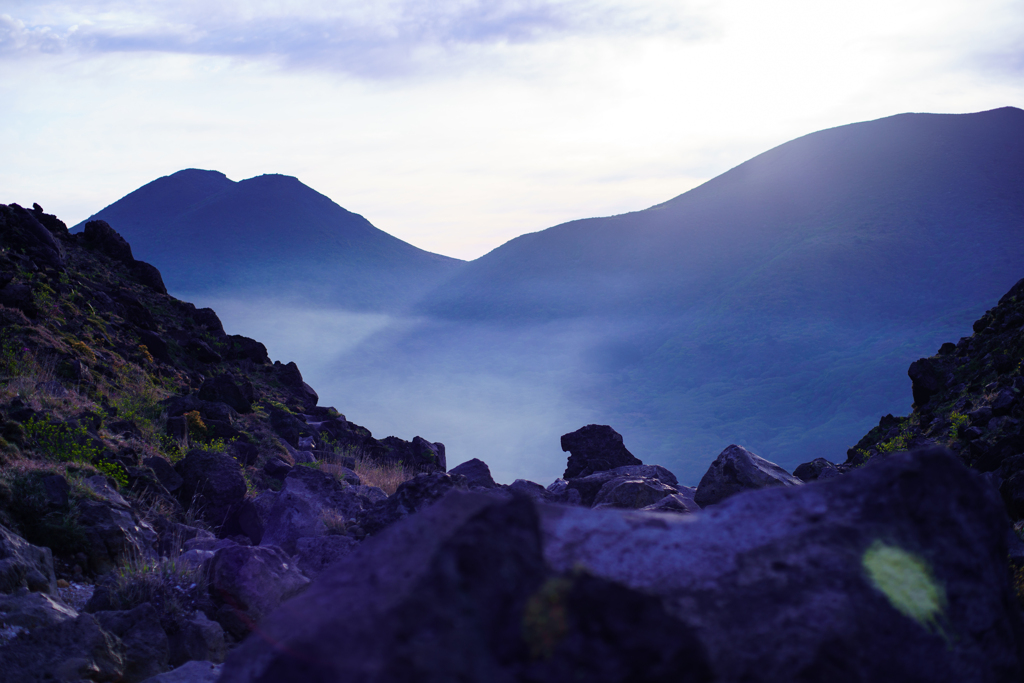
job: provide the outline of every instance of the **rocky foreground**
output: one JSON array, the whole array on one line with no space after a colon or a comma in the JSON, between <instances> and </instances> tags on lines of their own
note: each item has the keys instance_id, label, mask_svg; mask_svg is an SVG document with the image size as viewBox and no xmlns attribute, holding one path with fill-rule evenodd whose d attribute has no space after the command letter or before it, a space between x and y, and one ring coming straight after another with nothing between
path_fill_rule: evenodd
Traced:
<instances>
[{"instance_id":1,"label":"rocky foreground","mask_svg":"<svg viewBox=\"0 0 1024 683\"><path fill-rule=\"evenodd\" d=\"M128 245L102 221L73 236L51 215L13 205L0 208L0 318L4 319L0 519L0 675L3 681L624 681L1007 681L1024 679L1024 548L1012 525L1024 512L1018 501L1024 443L1020 436L1024 311L1017 312L1020 284L975 326L975 335L911 366L916 409L908 419L888 416L838 464L819 457L790 473L737 445L725 448L696 487L682 486L666 468L642 463L610 426L588 425L561 438L568 457L564 476L548 486L522 480L501 486L478 458L447 471L444 446L421 439L376 438L319 401L293 364L271 363L261 343L225 333L215 314L168 297L157 270L133 259Z\"/></svg>"}]
</instances>

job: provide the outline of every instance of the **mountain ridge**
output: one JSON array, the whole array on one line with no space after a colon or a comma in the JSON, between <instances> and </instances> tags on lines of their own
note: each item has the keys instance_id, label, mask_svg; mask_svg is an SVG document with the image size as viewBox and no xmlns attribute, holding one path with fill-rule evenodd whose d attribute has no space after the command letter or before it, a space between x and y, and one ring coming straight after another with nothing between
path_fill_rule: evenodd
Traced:
<instances>
[{"instance_id":1,"label":"mountain ridge","mask_svg":"<svg viewBox=\"0 0 1024 683\"><path fill-rule=\"evenodd\" d=\"M376 228L362 216L349 211L289 175L266 174L235 182L219 172L186 169L146 184L77 225L76 230L90 220L104 220L117 227L141 255L167 274L168 284L172 291L204 294L254 288L264 294L301 293L307 289L311 297L334 297L355 308L397 309L423 292L424 286L441 279L462 263L458 260L424 251Z\"/></svg>"}]
</instances>

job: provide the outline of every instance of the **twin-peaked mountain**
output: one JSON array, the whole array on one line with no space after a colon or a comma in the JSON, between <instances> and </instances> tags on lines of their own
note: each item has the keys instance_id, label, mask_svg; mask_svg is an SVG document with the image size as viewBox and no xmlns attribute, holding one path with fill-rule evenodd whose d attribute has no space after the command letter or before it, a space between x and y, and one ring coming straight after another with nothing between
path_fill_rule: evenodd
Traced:
<instances>
[{"instance_id":1,"label":"twin-peaked mountain","mask_svg":"<svg viewBox=\"0 0 1024 683\"><path fill-rule=\"evenodd\" d=\"M337 249L335 274L354 294L332 299L338 309L371 310L382 301L409 302L413 316L392 321L327 363L292 353L331 401L344 402L374 429L430 432L446 443L453 463L479 455L491 463L496 475L545 480L557 475L557 436L588 422L614 424L644 461L662 462L691 484L727 443L740 443L789 468L820 455L836 460L885 412L906 413L907 365L966 328L1024 273L1024 110L1005 108L968 115L905 114L813 133L770 150L678 197L644 211L575 221L514 239L473 262L461 264L376 235L368 244L389 245L397 255L389 266L378 265L386 249ZM310 306L323 306L322 283L293 253L295 216L312 211L310 196L326 199L293 180L294 194L258 190L272 175L233 184L219 174L188 171L155 182L97 214L127 236L139 256L159 266L172 292L193 283L242 297L266 272L304 292ZM196 265L205 240L224 247ZM267 339L270 329L251 330L252 335Z\"/></svg>"},{"instance_id":2,"label":"twin-peaked mountain","mask_svg":"<svg viewBox=\"0 0 1024 683\"><path fill-rule=\"evenodd\" d=\"M88 219L108 221L132 244L134 251L160 269L170 290L180 295L194 294L228 296L270 295L324 301L328 306L339 305L355 310L390 310L404 306L461 264L458 260L424 251L379 230L359 214L352 213L290 176L271 174L236 182L215 171L188 169L157 179L107 207Z\"/></svg>"}]
</instances>

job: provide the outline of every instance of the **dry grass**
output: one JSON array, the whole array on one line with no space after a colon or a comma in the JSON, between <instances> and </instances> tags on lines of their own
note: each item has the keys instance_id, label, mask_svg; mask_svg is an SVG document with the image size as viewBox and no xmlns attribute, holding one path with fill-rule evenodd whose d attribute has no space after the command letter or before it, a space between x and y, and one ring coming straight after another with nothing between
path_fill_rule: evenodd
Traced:
<instances>
[{"instance_id":1,"label":"dry grass","mask_svg":"<svg viewBox=\"0 0 1024 683\"><path fill-rule=\"evenodd\" d=\"M375 486L381 489L389 496L394 494L400 484L412 477L405 471L401 465L384 465L368 460L356 459L355 463L355 471L364 485Z\"/></svg>"},{"instance_id":2,"label":"dry grass","mask_svg":"<svg viewBox=\"0 0 1024 683\"><path fill-rule=\"evenodd\" d=\"M334 453L332 457L323 461L320 466L321 470L329 473L339 479L343 481L342 461L344 457L355 457L355 471L363 485L379 487L388 495L394 494L400 484L413 476L399 464L382 464L368 458L361 450L348 448L342 453Z\"/></svg>"}]
</instances>

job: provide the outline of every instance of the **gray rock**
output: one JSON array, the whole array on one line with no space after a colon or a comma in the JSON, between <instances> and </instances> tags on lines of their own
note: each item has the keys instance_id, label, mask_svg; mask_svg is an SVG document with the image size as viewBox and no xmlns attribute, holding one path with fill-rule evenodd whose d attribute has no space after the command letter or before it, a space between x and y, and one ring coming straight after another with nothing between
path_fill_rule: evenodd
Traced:
<instances>
[{"instance_id":1,"label":"gray rock","mask_svg":"<svg viewBox=\"0 0 1024 683\"><path fill-rule=\"evenodd\" d=\"M159 538L155 531L144 522L135 518L130 511L107 501L83 501L78 502L78 522L87 540L85 553L90 569L97 573L106 573L121 565L129 558L150 558L156 556Z\"/></svg>"},{"instance_id":2,"label":"gray rock","mask_svg":"<svg viewBox=\"0 0 1024 683\"><path fill-rule=\"evenodd\" d=\"M381 500L358 515L358 524L367 533L374 534L403 518L432 504L456 487L456 483L452 476L444 472L421 473L399 485L394 494Z\"/></svg>"},{"instance_id":3,"label":"gray rock","mask_svg":"<svg viewBox=\"0 0 1024 683\"><path fill-rule=\"evenodd\" d=\"M111 504L125 509L129 509L130 505L110 483L105 476L99 475L95 475L84 479L85 483L93 492L106 501Z\"/></svg>"},{"instance_id":4,"label":"gray rock","mask_svg":"<svg viewBox=\"0 0 1024 683\"><path fill-rule=\"evenodd\" d=\"M598 494L605 484L614 479L622 477L656 480L673 487L678 485L676 477L664 467L657 465L632 465L619 467L595 473L590 475L569 480L566 485L568 489L578 491L580 498L580 504L589 507L593 505Z\"/></svg>"},{"instance_id":5,"label":"gray rock","mask_svg":"<svg viewBox=\"0 0 1024 683\"><path fill-rule=\"evenodd\" d=\"M540 510L547 559L554 569L581 567L594 574L661 597L672 614L694 627L708 651L718 680L773 681L806 680L1019 680L1023 672L1024 631L1005 569L1007 518L991 487L945 451L935 450L889 456L843 476L806 487L777 486L733 497L697 515L680 517L550 506Z\"/></svg>"},{"instance_id":6,"label":"gray rock","mask_svg":"<svg viewBox=\"0 0 1024 683\"><path fill-rule=\"evenodd\" d=\"M295 467L287 476L281 491L277 494L265 518L265 527L260 544L266 546L278 546L290 555L295 553L298 538L321 536L328 532L323 518L328 514L339 514L346 520L353 519L379 501L387 498L386 494L374 487L345 485L330 475L313 468Z\"/></svg>"},{"instance_id":7,"label":"gray rock","mask_svg":"<svg viewBox=\"0 0 1024 683\"><path fill-rule=\"evenodd\" d=\"M219 549L209 564L209 593L218 606L216 619L227 632L238 639L243 637L271 611L284 601L300 593L309 585L309 581L279 547L241 546L232 544Z\"/></svg>"},{"instance_id":8,"label":"gray rock","mask_svg":"<svg viewBox=\"0 0 1024 683\"><path fill-rule=\"evenodd\" d=\"M203 520L215 527L220 527L227 521L230 514L246 495L247 487L239 465L232 457L227 454L193 449L174 467L184 481L178 493L179 500L186 509L194 506Z\"/></svg>"},{"instance_id":9,"label":"gray rock","mask_svg":"<svg viewBox=\"0 0 1024 683\"><path fill-rule=\"evenodd\" d=\"M695 501L702 507L718 503L728 497L740 492L773 486L791 486L804 484L801 480L795 477L779 466L760 457L740 446L730 445L713 462L699 484L695 496Z\"/></svg>"},{"instance_id":10,"label":"gray rock","mask_svg":"<svg viewBox=\"0 0 1024 683\"><path fill-rule=\"evenodd\" d=\"M467 485L471 487L495 488L496 484L492 477L488 466L481 460L474 458L451 469L448 474L458 474L466 477Z\"/></svg>"},{"instance_id":11,"label":"gray rock","mask_svg":"<svg viewBox=\"0 0 1024 683\"><path fill-rule=\"evenodd\" d=\"M805 483L807 482L827 479L841 474L837 467L832 463L824 458L816 458L815 460L799 465L794 471L793 475Z\"/></svg>"},{"instance_id":12,"label":"gray rock","mask_svg":"<svg viewBox=\"0 0 1024 683\"><path fill-rule=\"evenodd\" d=\"M358 541L351 537L340 535L327 535L325 536L299 538L296 544L295 562L304 575L313 580L325 571L328 567L349 554L358 546Z\"/></svg>"},{"instance_id":13,"label":"gray rock","mask_svg":"<svg viewBox=\"0 0 1024 683\"><path fill-rule=\"evenodd\" d=\"M176 667L190 660L218 663L223 662L226 654L226 645L224 631L220 624L207 618L203 612L197 610L191 617L183 622L178 630L169 636L169 645L170 649L169 666Z\"/></svg>"},{"instance_id":14,"label":"gray rock","mask_svg":"<svg viewBox=\"0 0 1024 683\"><path fill-rule=\"evenodd\" d=\"M508 486L507 490L518 495L522 495L534 500L543 501L548 501L552 499L552 495L540 484L524 479L518 479Z\"/></svg>"},{"instance_id":15,"label":"gray rock","mask_svg":"<svg viewBox=\"0 0 1024 683\"><path fill-rule=\"evenodd\" d=\"M16 626L29 629L58 624L65 621L77 618L78 614L74 609L68 606L57 596L38 592L20 592L8 595L0 594L0 628Z\"/></svg>"},{"instance_id":16,"label":"gray rock","mask_svg":"<svg viewBox=\"0 0 1024 683\"><path fill-rule=\"evenodd\" d=\"M611 480L602 487L595 499L593 507L598 508L609 507L627 509L639 509L656 503L664 497L677 493L676 489L660 481L648 479L627 477L620 477Z\"/></svg>"},{"instance_id":17,"label":"gray rock","mask_svg":"<svg viewBox=\"0 0 1024 683\"><path fill-rule=\"evenodd\" d=\"M261 628L262 639L250 639L229 654L222 673L221 683L249 681L479 681L552 683L577 679L602 683L637 681L709 681L711 675L700 644L688 627L667 615L657 599L588 575L554 576L544 566L534 503L527 498L456 492L369 540L318 580L309 592L282 606Z\"/></svg>"},{"instance_id":18,"label":"gray rock","mask_svg":"<svg viewBox=\"0 0 1024 683\"><path fill-rule=\"evenodd\" d=\"M151 468L158 479L168 492L173 493L180 489L183 482L182 478L175 470L172 464L163 457L156 456L147 458L143 462L144 465Z\"/></svg>"},{"instance_id":19,"label":"gray rock","mask_svg":"<svg viewBox=\"0 0 1024 683\"><path fill-rule=\"evenodd\" d=\"M97 619L92 614L80 614L76 619L37 629L22 635L0 650L0 679L7 683L36 683L47 680L68 681L90 680L95 681L120 681L124 671L124 655L122 642L116 636L102 629Z\"/></svg>"},{"instance_id":20,"label":"gray rock","mask_svg":"<svg viewBox=\"0 0 1024 683\"><path fill-rule=\"evenodd\" d=\"M167 669L169 658L169 642L166 634L160 623L158 614L150 603L144 603L131 610L100 612L93 614L103 629L119 638L123 646L123 667L121 680L127 683L137 683L160 673Z\"/></svg>"},{"instance_id":21,"label":"gray rock","mask_svg":"<svg viewBox=\"0 0 1024 683\"><path fill-rule=\"evenodd\" d=\"M694 489L690 489L685 487L681 487L680 492L666 496L654 503L641 509L645 511L658 512L685 513L693 513L698 512L702 509L696 503L693 498Z\"/></svg>"},{"instance_id":22,"label":"gray rock","mask_svg":"<svg viewBox=\"0 0 1024 683\"><path fill-rule=\"evenodd\" d=\"M173 670L148 679L143 683L214 683L219 679L222 668L222 664L215 664L209 661L190 661Z\"/></svg>"},{"instance_id":23,"label":"gray rock","mask_svg":"<svg viewBox=\"0 0 1024 683\"><path fill-rule=\"evenodd\" d=\"M57 595L56 584L51 549L34 546L0 524L0 593L12 593L20 588Z\"/></svg>"},{"instance_id":24,"label":"gray rock","mask_svg":"<svg viewBox=\"0 0 1024 683\"><path fill-rule=\"evenodd\" d=\"M596 472L608 470L623 466L644 464L625 448L622 436L608 425L588 425L576 431L563 435L561 439L562 452L570 452L563 478L568 479L587 476Z\"/></svg>"}]
</instances>

